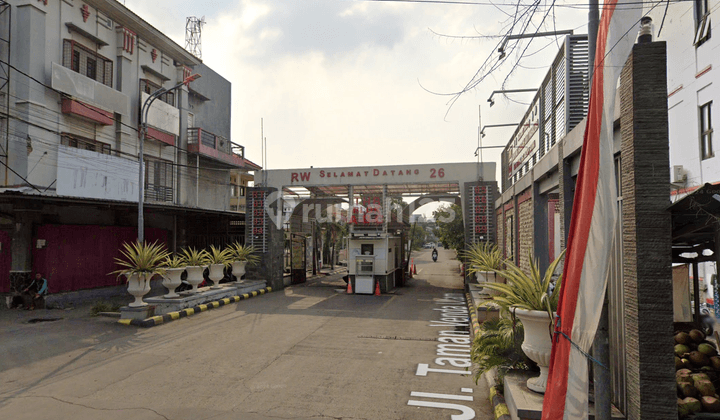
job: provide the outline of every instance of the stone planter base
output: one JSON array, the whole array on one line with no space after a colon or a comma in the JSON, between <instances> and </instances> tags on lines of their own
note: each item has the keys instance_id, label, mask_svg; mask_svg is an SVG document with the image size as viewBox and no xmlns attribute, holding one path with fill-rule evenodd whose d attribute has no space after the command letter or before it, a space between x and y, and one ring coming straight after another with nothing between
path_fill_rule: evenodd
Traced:
<instances>
[{"instance_id":1,"label":"stone planter base","mask_svg":"<svg viewBox=\"0 0 720 420\"><path fill-rule=\"evenodd\" d=\"M248 293L259 290L266 287L266 281L262 280L245 280L240 282L221 284L219 288L213 289L209 287L199 288L197 293L186 295L181 294L181 298L167 299L163 297L156 297L146 298L145 300L150 306L154 308L154 315L161 315L182 310L206 303L225 298ZM121 307L121 312L125 309Z\"/></svg>"}]
</instances>

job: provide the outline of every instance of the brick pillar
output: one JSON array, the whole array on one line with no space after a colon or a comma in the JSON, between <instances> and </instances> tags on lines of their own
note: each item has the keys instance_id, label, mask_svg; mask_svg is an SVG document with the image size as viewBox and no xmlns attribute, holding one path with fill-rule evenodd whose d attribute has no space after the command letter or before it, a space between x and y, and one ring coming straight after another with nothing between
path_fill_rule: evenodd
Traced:
<instances>
[{"instance_id":1,"label":"brick pillar","mask_svg":"<svg viewBox=\"0 0 720 420\"><path fill-rule=\"evenodd\" d=\"M518 231L518 240L517 257L518 265L525 273L531 273L529 256L533 254L534 220L534 211L532 195L533 194L532 187L522 192L517 199Z\"/></svg>"},{"instance_id":2,"label":"brick pillar","mask_svg":"<svg viewBox=\"0 0 720 420\"><path fill-rule=\"evenodd\" d=\"M626 336L627 419L677 419L675 372L673 360L673 314L671 260L671 219L666 209L669 205L669 153L667 99L666 45L662 42L635 45L621 75L622 184L623 194L623 264Z\"/></svg>"},{"instance_id":3,"label":"brick pillar","mask_svg":"<svg viewBox=\"0 0 720 420\"><path fill-rule=\"evenodd\" d=\"M246 213L246 222L245 245L254 246L257 254L260 258L260 262L256 265L247 267L246 279L254 280L264 280L275 290L283 289L284 253L284 233L281 220L283 206L275 188L248 187L248 205Z\"/></svg>"}]
</instances>

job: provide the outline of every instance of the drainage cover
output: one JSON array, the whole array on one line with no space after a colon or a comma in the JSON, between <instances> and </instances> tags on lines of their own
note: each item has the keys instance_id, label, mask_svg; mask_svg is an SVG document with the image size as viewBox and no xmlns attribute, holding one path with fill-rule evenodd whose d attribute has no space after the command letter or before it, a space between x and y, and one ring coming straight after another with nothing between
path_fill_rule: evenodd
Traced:
<instances>
[{"instance_id":1,"label":"drainage cover","mask_svg":"<svg viewBox=\"0 0 720 420\"><path fill-rule=\"evenodd\" d=\"M32 324L42 322L50 322L62 320L64 318L34 318L27 321L27 322Z\"/></svg>"}]
</instances>

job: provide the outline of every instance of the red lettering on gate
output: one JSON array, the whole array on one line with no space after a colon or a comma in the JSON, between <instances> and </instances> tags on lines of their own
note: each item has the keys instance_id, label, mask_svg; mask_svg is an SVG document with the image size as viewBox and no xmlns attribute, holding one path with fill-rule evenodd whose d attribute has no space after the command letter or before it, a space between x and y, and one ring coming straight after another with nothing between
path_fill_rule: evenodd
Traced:
<instances>
[{"instance_id":1,"label":"red lettering on gate","mask_svg":"<svg viewBox=\"0 0 720 420\"><path fill-rule=\"evenodd\" d=\"M293 172L292 174L291 172L291 183L296 181L300 181L298 179L298 173Z\"/></svg>"},{"instance_id":2,"label":"red lettering on gate","mask_svg":"<svg viewBox=\"0 0 720 420\"><path fill-rule=\"evenodd\" d=\"M374 169L373 172L373 176L379 176L380 173L378 169Z\"/></svg>"}]
</instances>

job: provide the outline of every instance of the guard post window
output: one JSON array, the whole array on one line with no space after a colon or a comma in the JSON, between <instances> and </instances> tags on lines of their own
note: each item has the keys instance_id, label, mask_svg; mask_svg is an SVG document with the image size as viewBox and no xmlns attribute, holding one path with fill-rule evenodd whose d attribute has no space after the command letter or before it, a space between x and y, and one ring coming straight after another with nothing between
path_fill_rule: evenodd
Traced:
<instances>
[{"instance_id":1,"label":"guard post window","mask_svg":"<svg viewBox=\"0 0 720 420\"><path fill-rule=\"evenodd\" d=\"M712 101L700 106L700 133L701 159L706 159L714 157L712 142L713 127L711 117Z\"/></svg>"},{"instance_id":2,"label":"guard post window","mask_svg":"<svg viewBox=\"0 0 720 420\"><path fill-rule=\"evenodd\" d=\"M105 85L112 87L113 76L113 62L82 45L73 40L65 39L63 47L63 66Z\"/></svg>"},{"instance_id":3,"label":"guard post window","mask_svg":"<svg viewBox=\"0 0 720 420\"><path fill-rule=\"evenodd\" d=\"M694 44L697 48L711 37L711 26L710 11L708 7L708 0L694 0L695 22L695 31Z\"/></svg>"}]
</instances>

